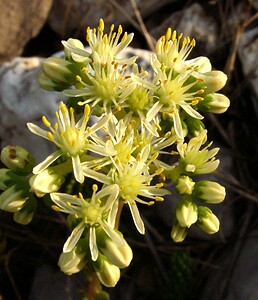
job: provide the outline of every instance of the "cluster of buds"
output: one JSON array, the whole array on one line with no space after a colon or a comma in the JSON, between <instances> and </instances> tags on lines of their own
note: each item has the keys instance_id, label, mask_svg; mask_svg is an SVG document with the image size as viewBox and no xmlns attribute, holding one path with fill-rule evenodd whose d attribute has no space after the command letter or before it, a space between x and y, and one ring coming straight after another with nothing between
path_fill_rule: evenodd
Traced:
<instances>
[{"instance_id":1,"label":"cluster of buds","mask_svg":"<svg viewBox=\"0 0 258 300\"><path fill-rule=\"evenodd\" d=\"M175 219L171 233L172 240L179 242L184 240L191 226L195 224L209 234L217 232L219 228L219 220L204 203L218 204L225 199L225 189L218 183L204 180L196 181L197 175L213 173L220 163L215 157L219 148L210 149L211 144L205 145L207 138L202 112L223 113L229 106L229 98L217 92L225 85L227 78L222 71L213 71L209 59L205 57L199 57L189 60L188 56L195 45L195 40L177 33L169 28L164 36L157 41L156 50L150 57L152 72L148 73L136 63L137 57L123 58L123 51L133 39L133 34L126 34L120 25L116 33L112 24L109 34L104 32L104 23L101 18L98 29L88 28L86 39L91 49L87 51L81 41L71 38L63 42L65 57L49 57L43 63L39 81L42 88L61 92L70 98L66 103L60 102L58 110L55 114L56 120L52 124L46 116L41 117L45 129L28 122L28 127L31 132L55 144L57 149L36 166L32 158L25 150L18 147L4 148L1 159L8 169L0 169L0 187L4 191L0 197L0 208L15 213L15 219L25 224L32 216L32 207L37 198L47 197L51 199L51 209L66 214L71 233L64 245L58 264L63 272L70 275L83 270L91 277L95 274L104 286L115 286L120 277L120 269L128 266L132 259L132 251L119 229L121 212L124 207L128 207L136 228L141 234L145 234L145 226L138 208L139 204L150 206L165 199L171 192L163 183L167 180L172 181L176 191L182 198L175 208ZM172 155L179 158L174 164L167 163ZM15 156L11 150L15 148ZM89 119L94 117L94 123Z\"/></svg>"}]
</instances>

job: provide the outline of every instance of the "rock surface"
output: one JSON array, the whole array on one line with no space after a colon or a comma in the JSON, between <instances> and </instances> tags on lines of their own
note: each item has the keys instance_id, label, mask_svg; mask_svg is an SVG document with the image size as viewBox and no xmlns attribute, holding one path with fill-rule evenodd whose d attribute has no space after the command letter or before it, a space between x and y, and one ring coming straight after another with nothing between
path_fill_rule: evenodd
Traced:
<instances>
[{"instance_id":1,"label":"rock surface","mask_svg":"<svg viewBox=\"0 0 258 300\"><path fill-rule=\"evenodd\" d=\"M0 41L1 39L0 48L0 64L12 58L21 54L27 42L37 35L44 24L46 20L50 9L52 4L52 0L31 0L15 1L1 0L0 9Z\"/></svg>"},{"instance_id":2,"label":"rock surface","mask_svg":"<svg viewBox=\"0 0 258 300\"><path fill-rule=\"evenodd\" d=\"M37 57L25 58L18 57L13 59L11 62L3 64L0 69L0 109L1 113L0 124L0 133L1 149L8 144L19 145L24 147L35 155L41 160L50 150L49 148L51 143L49 143L43 139L38 137L34 134L30 133L26 125L26 122L41 123L41 116L44 115L51 117L54 113L57 107L57 103L60 99L60 94L53 92L47 92L41 89L37 81L41 66L42 59Z\"/></svg>"}]
</instances>

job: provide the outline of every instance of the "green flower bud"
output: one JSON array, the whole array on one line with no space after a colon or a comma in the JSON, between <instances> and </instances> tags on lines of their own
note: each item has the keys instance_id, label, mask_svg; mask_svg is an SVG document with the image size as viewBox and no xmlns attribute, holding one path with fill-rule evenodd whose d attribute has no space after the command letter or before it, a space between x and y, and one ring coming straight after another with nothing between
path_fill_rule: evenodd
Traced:
<instances>
[{"instance_id":1,"label":"green flower bud","mask_svg":"<svg viewBox=\"0 0 258 300\"><path fill-rule=\"evenodd\" d=\"M49 167L40 173L32 176L29 181L31 187L31 191L32 191L39 197L43 197L45 194L58 191L65 180L64 176L55 171L55 169L51 167Z\"/></svg>"},{"instance_id":2,"label":"green flower bud","mask_svg":"<svg viewBox=\"0 0 258 300\"><path fill-rule=\"evenodd\" d=\"M35 212L37 205L36 199L31 195L29 198L24 204L22 208L14 213L14 221L20 224L25 225L29 224L31 222Z\"/></svg>"},{"instance_id":3,"label":"green flower bud","mask_svg":"<svg viewBox=\"0 0 258 300\"><path fill-rule=\"evenodd\" d=\"M192 194L193 188L195 184L191 178L187 176L180 176L177 181L175 187L177 191L180 195L187 194L189 195Z\"/></svg>"},{"instance_id":4,"label":"green flower bud","mask_svg":"<svg viewBox=\"0 0 258 300\"><path fill-rule=\"evenodd\" d=\"M4 190L6 189L15 183L20 176L18 176L9 169L5 168L1 168L0 171L0 190Z\"/></svg>"},{"instance_id":5,"label":"green flower bud","mask_svg":"<svg viewBox=\"0 0 258 300\"><path fill-rule=\"evenodd\" d=\"M216 182L203 180L203 181L196 182L193 193L194 197L195 197L207 203L214 204L222 202L225 198L226 193L225 188L218 183Z\"/></svg>"},{"instance_id":6,"label":"green flower bud","mask_svg":"<svg viewBox=\"0 0 258 300\"><path fill-rule=\"evenodd\" d=\"M178 222L177 220L176 220L173 225L171 232L171 238L172 238L174 242L180 242L184 241L184 240L186 237L189 229L186 227L181 227Z\"/></svg>"},{"instance_id":7,"label":"green flower bud","mask_svg":"<svg viewBox=\"0 0 258 300\"><path fill-rule=\"evenodd\" d=\"M212 212L208 207L203 206L199 206L198 209L198 220L196 224L199 227L204 231L209 234L213 234L219 231L220 223L218 219Z\"/></svg>"},{"instance_id":8,"label":"green flower bud","mask_svg":"<svg viewBox=\"0 0 258 300\"><path fill-rule=\"evenodd\" d=\"M210 93L204 97L204 100L199 102L198 107L198 109L204 112L208 112L217 114L221 114L223 113L227 110L230 105L230 101L225 95L218 93Z\"/></svg>"},{"instance_id":9,"label":"green flower bud","mask_svg":"<svg viewBox=\"0 0 258 300\"><path fill-rule=\"evenodd\" d=\"M96 233L97 235L97 242L98 248L101 252L103 254L107 257L110 262L120 268L124 268L128 266L130 263L133 257L132 249L131 248L126 241L125 239L124 241L124 245L120 246L113 242L111 238L107 235L101 227L99 227Z\"/></svg>"},{"instance_id":10,"label":"green flower bud","mask_svg":"<svg viewBox=\"0 0 258 300\"><path fill-rule=\"evenodd\" d=\"M50 57L43 61L42 66L42 68L44 75L54 82L68 84L72 85L76 80L75 76L76 77L74 68L73 64L61 58L57 57Z\"/></svg>"},{"instance_id":11,"label":"green flower bud","mask_svg":"<svg viewBox=\"0 0 258 300\"><path fill-rule=\"evenodd\" d=\"M70 252L62 253L59 258L58 263L59 268L60 267L61 271L68 275L72 275L72 274L80 272L83 269L87 262L86 257L88 252L85 240L81 239L76 245Z\"/></svg>"},{"instance_id":12,"label":"green flower bud","mask_svg":"<svg viewBox=\"0 0 258 300\"><path fill-rule=\"evenodd\" d=\"M62 91L70 86L70 83L66 83L56 82L50 79L42 73L41 72L38 78L39 85L44 89L48 91Z\"/></svg>"},{"instance_id":13,"label":"green flower bud","mask_svg":"<svg viewBox=\"0 0 258 300\"><path fill-rule=\"evenodd\" d=\"M26 175L32 172L32 170L35 164L35 160L33 156L26 150L23 148L19 146L15 146L7 145L1 152L1 161L10 169L14 172L20 175Z\"/></svg>"},{"instance_id":14,"label":"green flower bud","mask_svg":"<svg viewBox=\"0 0 258 300\"><path fill-rule=\"evenodd\" d=\"M26 195L26 191L22 189L16 185L12 185L12 186L6 189L0 196L0 208L5 211L11 212L15 212L20 210L28 198Z\"/></svg>"},{"instance_id":15,"label":"green flower bud","mask_svg":"<svg viewBox=\"0 0 258 300\"><path fill-rule=\"evenodd\" d=\"M197 212L197 208L196 204L188 200L184 200L177 204L177 205L175 209L176 217L180 226L182 227L186 227L188 228L197 221L198 216Z\"/></svg>"},{"instance_id":16,"label":"green flower bud","mask_svg":"<svg viewBox=\"0 0 258 300\"><path fill-rule=\"evenodd\" d=\"M97 275L100 281L104 286L109 287L113 287L116 285L120 278L120 269L116 266L108 261L108 260L105 256L100 253L99 252L98 258L96 262L93 262L93 265L95 269Z\"/></svg>"},{"instance_id":17,"label":"green flower bud","mask_svg":"<svg viewBox=\"0 0 258 300\"><path fill-rule=\"evenodd\" d=\"M188 129L188 137L190 137L190 138L198 136L205 128L205 126L203 122L201 120L193 118L186 118L185 121L186 124Z\"/></svg>"}]
</instances>

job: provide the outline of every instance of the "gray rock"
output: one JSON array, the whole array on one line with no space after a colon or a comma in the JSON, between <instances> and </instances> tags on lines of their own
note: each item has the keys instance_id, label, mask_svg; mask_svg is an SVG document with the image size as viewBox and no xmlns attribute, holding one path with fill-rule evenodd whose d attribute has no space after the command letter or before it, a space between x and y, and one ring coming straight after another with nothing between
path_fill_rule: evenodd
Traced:
<instances>
[{"instance_id":1,"label":"gray rock","mask_svg":"<svg viewBox=\"0 0 258 300\"><path fill-rule=\"evenodd\" d=\"M54 115L54 113L57 108L57 104L61 99L59 93L45 91L39 87L37 80L41 67L42 59L37 57L25 58L17 57L10 62L3 64L0 68L0 109L1 113L0 124L0 131L1 149L8 144L19 145L24 147L40 159L44 158L51 148L53 144L29 132L26 123L30 122L42 124L41 119L42 115L45 115L50 118Z\"/></svg>"},{"instance_id":2,"label":"gray rock","mask_svg":"<svg viewBox=\"0 0 258 300\"><path fill-rule=\"evenodd\" d=\"M1 0L0 9L0 41L1 39L0 48L0 63L4 62L12 58L21 54L24 48L28 41L37 35L44 24L47 17L52 4L52 0L45 0L41 1L37 0L29 0L17 1Z\"/></svg>"}]
</instances>

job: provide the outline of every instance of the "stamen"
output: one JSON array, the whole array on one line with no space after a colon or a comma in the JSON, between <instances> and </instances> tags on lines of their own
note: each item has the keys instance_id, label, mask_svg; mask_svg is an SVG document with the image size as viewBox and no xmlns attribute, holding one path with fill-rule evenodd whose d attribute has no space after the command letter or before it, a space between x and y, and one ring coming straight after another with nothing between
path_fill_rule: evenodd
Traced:
<instances>
[{"instance_id":1,"label":"stamen","mask_svg":"<svg viewBox=\"0 0 258 300\"><path fill-rule=\"evenodd\" d=\"M51 124L44 115L43 117L42 115L42 121L46 127L50 127L51 125Z\"/></svg>"}]
</instances>

